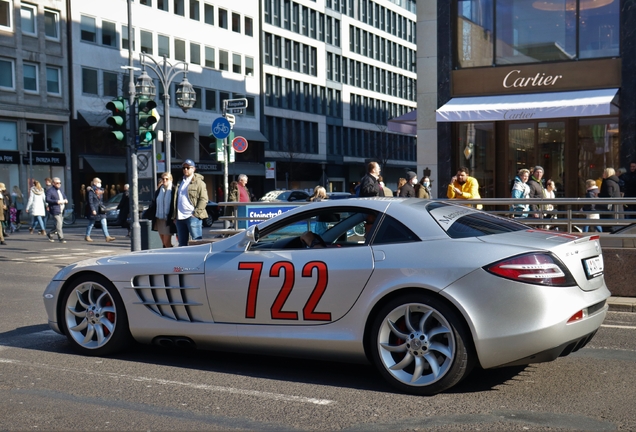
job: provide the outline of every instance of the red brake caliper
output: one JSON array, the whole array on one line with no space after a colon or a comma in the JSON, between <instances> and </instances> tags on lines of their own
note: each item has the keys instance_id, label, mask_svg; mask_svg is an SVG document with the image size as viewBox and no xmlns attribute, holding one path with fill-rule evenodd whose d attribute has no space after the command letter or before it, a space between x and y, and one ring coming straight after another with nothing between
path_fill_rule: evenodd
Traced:
<instances>
[{"instance_id":1,"label":"red brake caliper","mask_svg":"<svg viewBox=\"0 0 636 432\"><path fill-rule=\"evenodd\" d=\"M115 321L115 313L113 312L106 312L105 315L106 319L107 319L112 323L116 322ZM104 327L104 335L107 336L108 336L110 332L108 329L109 328ZM112 302L110 301L109 301L104 305L107 306L112 306Z\"/></svg>"}]
</instances>

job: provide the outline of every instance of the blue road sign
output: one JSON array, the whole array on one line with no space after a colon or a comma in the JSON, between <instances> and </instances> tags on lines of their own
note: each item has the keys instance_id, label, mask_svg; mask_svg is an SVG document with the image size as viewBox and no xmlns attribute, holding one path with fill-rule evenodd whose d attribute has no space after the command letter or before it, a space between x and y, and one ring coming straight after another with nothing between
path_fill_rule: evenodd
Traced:
<instances>
[{"instance_id":1,"label":"blue road sign","mask_svg":"<svg viewBox=\"0 0 636 432\"><path fill-rule=\"evenodd\" d=\"M220 139L225 139L230 133L231 128L230 124L227 119L223 117L219 117L214 120L212 124L212 134L215 138Z\"/></svg>"}]
</instances>

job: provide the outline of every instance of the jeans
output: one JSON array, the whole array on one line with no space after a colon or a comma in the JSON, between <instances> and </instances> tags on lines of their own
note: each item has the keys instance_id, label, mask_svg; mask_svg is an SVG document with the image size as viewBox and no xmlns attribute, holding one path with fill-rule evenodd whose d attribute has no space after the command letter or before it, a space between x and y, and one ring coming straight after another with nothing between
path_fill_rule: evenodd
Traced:
<instances>
[{"instance_id":1,"label":"jeans","mask_svg":"<svg viewBox=\"0 0 636 432\"><path fill-rule=\"evenodd\" d=\"M55 226L48 234L49 238L53 236L56 233L59 239L59 240L63 240L63 214L55 214L57 215L52 215L55 221Z\"/></svg>"},{"instance_id":2,"label":"jeans","mask_svg":"<svg viewBox=\"0 0 636 432\"><path fill-rule=\"evenodd\" d=\"M41 231L45 231L45 224L42 218L42 216L38 215L39 216L35 216L31 217L33 218L31 226L31 229L35 229L37 224L39 223Z\"/></svg>"},{"instance_id":3,"label":"jeans","mask_svg":"<svg viewBox=\"0 0 636 432\"><path fill-rule=\"evenodd\" d=\"M189 218L181 220L176 220L175 223L177 230L178 242L178 246L187 246L189 241L190 236L194 240L198 240L202 239L202 221L193 216L189 217Z\"/></svg>"},{"instance_id":4,"label":"jeans","mask_svg":"<svg viewBox=\"0 0 636 432\"><path fill-rule=\"evenodd\" d=\"M106 218L102 218L100 222L101 222L101 228L103 233L105 237L106 238L110 237L108 230ZM96 220L90 220L89 218L89 223L88 223L85 236L89 237L93 228L95 224Z\"/></svg>"}]
</instances>

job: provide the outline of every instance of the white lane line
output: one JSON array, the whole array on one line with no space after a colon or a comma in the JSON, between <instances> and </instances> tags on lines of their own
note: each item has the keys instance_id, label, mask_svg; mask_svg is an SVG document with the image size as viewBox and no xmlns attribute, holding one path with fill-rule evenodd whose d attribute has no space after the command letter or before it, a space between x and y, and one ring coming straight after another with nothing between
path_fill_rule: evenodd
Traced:
<instances>
[{"instance_id":1,"label":"white lane line","mask_svg":"<svg viewBox=\"0 0 636 432\"><path fill-rule=\"evenodd\" d=\"M636 330L636 326L632 326L614 325L610 325L602 324L601 327L612 328L625 329L629 329Z\"/></svg>"},{"instance_id":2,"label":"white lane line","mask_svg":"<svg viewBox=\"0 0 636 432\"><path fill-rule=\"evenodd\" d=\"M288 402L308 403L318 405L330 405L335 404L335 401L326 399L320 399L266 392L241 389L230 387L218 386L152 378L104 372L94 372L49 365L10 359L0 358L0 363L10 364L66 372L75 375L79 373L94 376L121 379L128 379L133 381L153 383L156 384L177 386L200 390L249 396L266 399Z\"/></svg>"}]
</instances>

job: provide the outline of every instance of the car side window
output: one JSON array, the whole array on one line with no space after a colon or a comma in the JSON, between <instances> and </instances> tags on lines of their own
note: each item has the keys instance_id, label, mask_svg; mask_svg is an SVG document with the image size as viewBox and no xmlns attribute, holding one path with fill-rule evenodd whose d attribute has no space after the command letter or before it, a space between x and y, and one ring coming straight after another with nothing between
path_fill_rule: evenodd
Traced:
<instances>
[{"instance_id":1,"label":"car side window","mask_svg":"<svg viewBox=\"0 0 636 432\"><path fill-rule=\"evenodd\" d=\"M387 215L386 215L377 229L377 233L374 235L372 243L375 245L381 244L404 243L419 241L420 240L410 229L400 222L393 218Z\"/></svg>"}]
</instances>

